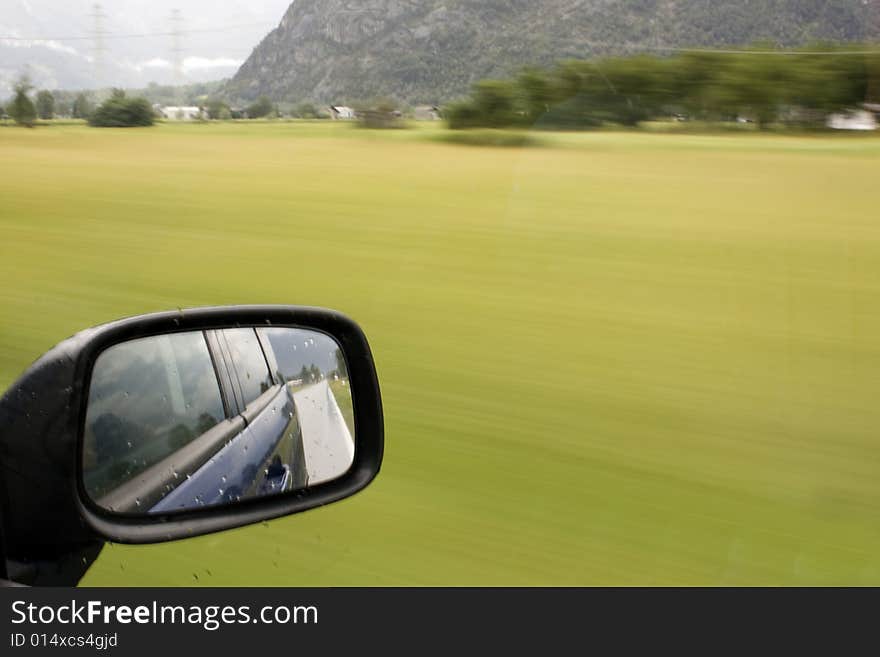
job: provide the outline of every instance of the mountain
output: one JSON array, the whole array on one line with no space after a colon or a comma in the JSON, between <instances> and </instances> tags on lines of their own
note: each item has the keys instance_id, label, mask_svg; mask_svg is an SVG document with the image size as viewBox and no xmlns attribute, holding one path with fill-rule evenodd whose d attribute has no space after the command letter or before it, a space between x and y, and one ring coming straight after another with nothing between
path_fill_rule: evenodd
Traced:
<instances>
[{"instance_id":1,"label":"mountain","mask_svg":"<svg viewBox=\"0 0 880 657\"><path fill-rule=\"evenodd\" d=\"M0 0L0 102L8 95L13 81L26 72L38 88L59 89L77 89L110 86L140 88L153 81L165 84L179 80L172 64L172 9L179 7L184 82L198 82L229 77L235 73L260 39L274 25L291 0L188 0L185 4L179 0L104 0L100 25L106 50L101 67L94 64L95 0Z\"/></svg>"},{"instance_id":2,"label":"mountain","mask_svg":"<svg viewBox=\"0 0 880 657\"><path fill-rule=\"evenodd\" d=\"M630 53L668 46L709 47L740 45L763 40L788 47L818 40L861 41L880 38L880 0L294 0L279 25L260 44L227 86L228 97L249 100L265 94L278 101L346 102L388 95L410 102L441 102L465 93L473 82L489 77L504 76L526 65L547 65L564 58L585 58L595 54Z\"/></svg>"}]
</instances>

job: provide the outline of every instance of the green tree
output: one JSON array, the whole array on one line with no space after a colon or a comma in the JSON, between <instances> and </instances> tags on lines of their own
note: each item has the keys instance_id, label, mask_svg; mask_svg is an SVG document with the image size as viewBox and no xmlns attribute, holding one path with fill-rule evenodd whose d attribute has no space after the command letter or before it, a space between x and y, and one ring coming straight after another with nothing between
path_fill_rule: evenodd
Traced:
<instances>
[{"instance_id":1,"label":"green tree","mask_svg":"<svg viewBox=\"0 0 880 657\"><path fill-rule=\"evenodd\" d=\"M718 118L725 110L718 102L716 91L719 78L726 68L729 60L726 56L716 53L695 52L685 54L674 59L671 70L670 81L676 105L689 117L701 119Z\"/></svg>"},{"instance_id":2,"label":"green tree","mask_svg":"<svg viewBox=\"0 0 880 657\"><path fill-rule=\"evenodd\" d=\"M724 70L720 72L710 96L714 105L722 112L729 115L745 116L755 121L759 128L764 129L778 118L781 110L788 103L791 86L791 63L779 56L755 54L740 54L729 57L728 63Z\"/></svg>"},{"instance_id":3,"label":"green tree","mask_svg":"<svg viewBox=\"0 0 880 657\"><path fill-rule=\"evenodd\" d=\"M608 82L601 74L599 69L590 62L569 60L558 64L556 68L548 73L548 79L555 101L550 111L541 118L535 127L560 129L586 129L600 125L602 120L596 111L597 98L607 93Z\"/></svg>"},{"instance_id":4,"label":"green tree","mask_svg":"<svg viewBox=\"0 0 880 657\"><path fill-rule=\"evenodd\" d=\"M32 90L32 86L27 78L23 77L18 81L14 87L14 97L7 109L12 119L19 125L27 127L33 127L36 121L37 115L35 106L28 94Z\"/></svg>"},{"instance_id":5,"label":"green tree","mask_svg":"<svg viewBox=\"0 0 880 657\"><path fill-rule=\"evenodd\" d=\"M870 78L869 58L833 54L835 47L815 44L808 49L818 52L829 52L826 56L801 55L791 57L789 88L786 98L796 110L790 113L789 120L797 123L808 124L815 126L824 125L827 114L849 108L854 108L869 98Z\"/></svg>"},{"instance_id":6,"label":"green tree","mask_svg":"<svg viewBox=\"0 0 880 657\"><path fill-rule=\"evenodd\" d=\"M598 107L601 117L605 120L627 126L635 127L641 122L655 118L664 113L664 108L674 100L672 76L672 65L668 60L654 57L640 56L625 58L617 58L603 61L596 64L598 76L606 84L598 86L601 91L596 95L602 100Z\"/></svg>"},{"instance_id":7,"label":"green tree","mask_svg":"<svg viewBox=\"0 0 880 657\"><path fill-rule=\"evenodd\" d=\"M512 126L522 121L522 117L516 114L516 90L514 84L509 81L499 80L487 80L476 84L474 89L473 104L478 114L483 118L485 126L499 128Z\"/></svg>"},{"instance_id":8,"label":"green tree","mask_svg":"<svg viewBox=\"0 0 880 657\"><path fill-rule=\"evenodd\" d=\"M546 72L534 69L527 69L518 76L516 81L519 105L521 105L527 120L530 124L534 124L550 111L552 107L559 99L559 94L554 86L551 78Z\"/></svg>"},{"instance_id":9,"label":"green tree","mask_svg":"<svg viewBox=\"0 0 880 657\"><path fill-rule=\"evenodd\" d=\"M276 113L276 109L270 98L266 96L260 96L254 103L247 107L246 111L249 118L254 119L265 118Z\"/></svg>"},{"instance_id":10,"label":"green tree","mask_svg":"<svg viewBox=\"0 0 880 657\"><path fill-rule=\"evenodd\" d=\"M205 103L205 108L210 120L227 120L232 117L229 105L220 99L214 98L210 98Z\"/></svg>"},{"instance_id":11,"label":"green tree","mask_svg":"<svg viewBox=\"0 0 880 657\"><path fill-rule=\"evenodd\" d=\"M93 106L88 96L84 93L79 93L73 101L72 110L72 118L88 120L94 110Z\"/></svg>"},{"instance_id":12,"label":"green tree","mask_svg":"<svg viewBox=\"0 0 880 657\"><path fill-rule=\"evenodd\" d=\"M297 105L294 109L293 114L296 118L307 119L317 119L319 115L318 109L311 103L305 102Z\"/></svg>"},{"instance_id":13,"label":"green tree","mask_svg":"<svg viewBox=\"0 0 880 657\"><path fill-rule=\"evenodd\" d=\"M470 101L460 101L443 107L443 114L449 127L454 130L459 130L469 128L478 127L482 125L482 119L477 110Z\"/></svg>"},{"instance_id":14,"label":"green tree","mask_svg":"<svg viewBox=\"0 0 880 657\"><path fill-rule=\"evenodd\" d=\"M583 129L607 123L636 127L644 121L680 114L702 119L727 120L742 116L754 120L761 129L778 122L824 125L828 113L856 107L880 95L880 57L835 51L853 46L812 45L807 48L821 54L793 51L763 52L774 47L764 44L742 53L693 52L673 57L618 57L586 61L565 61L550 70L526 69L511 81L486 80L474 86L471 97L447 107L445 112L450 128L490 127L503 128L526 124L536 128Z\"/></svg>"},{"instance_id":15,"label":"green tree","mask_svg":"<svg viewBox=\"0 0 880 657\"><path fill-rule=\"evenodd\" d=\"M345 358L344 353L340 347L335 350L335 357L337 365L337 371L340 377L347 378L348 376L347 366Z\"/></svg>"},{"instance_id":16,"label":"green tree","mask_svg":"<svg viewBox=\"0 0 880 657\"><path fill-rule=\"evenodd\" d=\"M154 114L152 108L147 100L141 97L128 98L123 90L113 90L111 97L95 110L89 118L89 123L94 127L143 127L152 126L154 122Z\"/></svg>"},{"instance_id":17,"label":"green tree","mask_svg":"<svg viewBox=\"0 0 880 657\"><path fill-rule=\"evenodd\" d=\"M527 121L526 112L517 110L517 88L514 82L503 80L485 80L474 85L472 95L469 100L450 105L443 110L451 129L460 129L478 127L505 128Z\"/></svg>"},{"instance_id":18,"label":"green tree","mask_svg":"<svg viewBox=\"0 0 880 657\"><path fill-rule=\"evenodd\" d=\"M66 96L60 96L56 92L55 97L55 111L54 113L56 117L72 117L72 100Z\"/></svg>"},{"instance_id":19,"label":"green tree","mask_svg":"<svg viewBox=\"0 0 880 657\"><path fill-rule=\"evenodd\" d=\"M55 97L49 90L42 90L37 93L35 106L38 117L43 120L50 120L54 118L56 109Z\"/></svg>"},{"instance_id":20,"label":"green tree","mask_svg":"<svg viewBox=\"0 0 880 657\"><path fill-rule=\"evenodd\" d=\"M866 91L865 96L869 102L876 103L880 103L880 55L876 54L866 55L864 60L865 70L865 78Z\"/></svg>"}]
</instances>

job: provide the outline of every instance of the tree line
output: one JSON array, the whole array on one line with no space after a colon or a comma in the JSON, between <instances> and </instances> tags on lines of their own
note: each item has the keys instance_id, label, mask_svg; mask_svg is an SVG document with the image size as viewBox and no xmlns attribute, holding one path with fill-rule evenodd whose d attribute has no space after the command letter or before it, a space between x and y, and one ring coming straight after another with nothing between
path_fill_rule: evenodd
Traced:
<instances>
[{"instance_id":1,"label":"tree line","mask_svg":"<svg viewBox=\"0 0 880 657\"><path fill-rule=\"evenodd\" d=\"M76 119L86 120L94 127L121 127L148 126L153 124L153 111L148 101L140 97L129 97L123 90L113 89L105 102L95 105L90 96L84 92L74 94L41 90L32 98L33 87L27 78L21 78L13 88L14 96L4 109L0 105L0 116L10 116L17 124L27 127L35 127L37 120L52 120L60 115Z\"/></svg>"},{"instance_id":2,"label":"tree line","mask_svg":"<svg viewBox=\"0 0 880 657\"><path fill-rule=\"evenodd\" d=\"M589 129L609 123L633 127L647 121L676 116L681 120L723 121L739 118L755 122L761 129L776 124L816 127L824 124L829 113L858 107L867 101L880 102L880 57L866 48L819 45L806 50L770 51L766 49L731 53L705 51L687 52L669 57L635 56L561 62L549 69L526 69L510 80L485 80L475 85L470 97L445 107L444 115L453 129L477 127L503 128L523 126L562 129Z\"/></svg>"},{"instance_id":3,"label":"tree line","mask_svg":"<svg viewBox=\"0 0 880 657\"><path fill-rule=\"evenodd\" d=\"M27 78L21 78L13 88L13 98L4 106L0 104L0 119L7 116L21 126L34 127L38 120L46 121L58 118L68 118L88 121L90 125L98 127L132 127L152 125L156 117L148 94L136 92L131 95L120 89L112 89L104 102L95 102L95 93L40 90L34 95L34 88ZM242 109L235 109L223 100L214 97L188 102L202 109L203 117L210 120L249 119L271 118L280 116L280 111L270 98L263 96ZM311 103L301 103L290 114L297 118L322 118L320 111ZM154 85L147 92L164 89Z\"/></svg>"}]
</instances>

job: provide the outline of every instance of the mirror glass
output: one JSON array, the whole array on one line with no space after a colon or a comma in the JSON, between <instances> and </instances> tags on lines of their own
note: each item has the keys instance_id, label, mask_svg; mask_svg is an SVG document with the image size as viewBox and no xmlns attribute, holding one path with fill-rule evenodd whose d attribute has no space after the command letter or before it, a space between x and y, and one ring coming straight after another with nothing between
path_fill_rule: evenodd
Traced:
<instances>
[{"instance_id":1,"label":"mirror glass","mask_svg":"<svg viewBox=\"0 0 880 657\"><path fill-rule=\"evenodd\" d=\"M84 430L82 462L84 488L92 500L107 511L130 514L168 513L222 505L309 488L342 477L353 464L355 445L353 406L344 351L326 334L304 329L264 327L235 328L163 335L117 344L100 354L92 372Z\"/></svg>"}]
</instances>

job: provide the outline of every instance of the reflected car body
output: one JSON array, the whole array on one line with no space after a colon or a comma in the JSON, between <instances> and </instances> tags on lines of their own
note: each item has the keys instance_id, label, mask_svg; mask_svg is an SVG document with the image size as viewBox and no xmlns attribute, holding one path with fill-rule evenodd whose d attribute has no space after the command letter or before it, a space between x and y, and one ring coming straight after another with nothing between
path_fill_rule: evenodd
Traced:
<instances>
[{"instance_id":1,"label":"reflected car body","mask_svg":"<svg viewBox=\"0 0 880 657\"><path fill-rule=\"evenodd\" d=\"M171 512L196 506L215 505L260 495L274 494L308 487L302 440L302 434L296 421L296 412L290 387L282 383L270 389L268 403L244 429L216 453L210 460L171 491L150 510L155 513ZM293 476L285 478L284 485L268 488L264 484L269 478L271 465L277 457Z\"/></svg>"},{"instance_id":2,"label":"reflected car body","mask_svg":"<svg viewBox=\"0 0 880 657\"><path fill-rule=\"evenodd\" d=\"M344 476L354 460L354 441L326 379L345 370L336 344L330 337L294 329L261 329L247 328L168 336L120 345L115 352L110 351L98 361L86 422L87 443L94 463L86 474L86 486L99 506L113 512L162 514L218 505L305 488ZM151 380L150 390L163 389L146 401L128 393L144 379ZM221 401L225 418L220 421L193 405L217 406ZM200 377L181 378L179 371L201 371ZM160 421L154 405L169 414ZM196 436L191 423L197 420L201 432ZM303 436L303 417L310 434ZM159 426L150 434L148 425Z\"/></svg>"}]
</instances>

